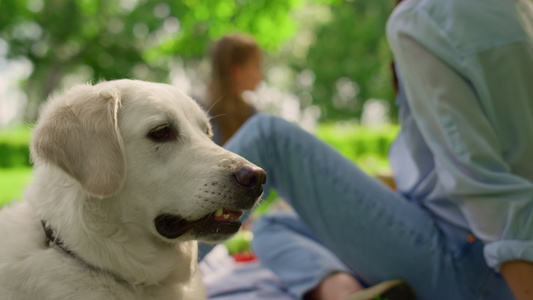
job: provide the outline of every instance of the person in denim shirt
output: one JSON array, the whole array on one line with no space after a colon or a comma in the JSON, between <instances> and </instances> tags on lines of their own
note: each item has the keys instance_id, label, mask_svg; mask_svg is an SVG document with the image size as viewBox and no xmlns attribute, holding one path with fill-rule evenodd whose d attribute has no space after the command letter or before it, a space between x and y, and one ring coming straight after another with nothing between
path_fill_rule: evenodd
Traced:
<instances>
[{"instance_id":1,"label":"person in denim shirt","mask_svg":"<svg viewBox=\"0 0 533 300\"><path fill-rule=\"evenodd\" d=\"M533 135L533 4L526 0L405 0L396 7L387 24L387 36L392 50L399 79L400 133L390 150L390 159L398 191L393 191L367 175L336 151L296 126L277 117L256 114L225 146L265 169L269 178L266 188L274 188L294 209L297 214L274 215L260 220L255 227L254 248L264 265L273 270L297 296L313 299L364 299L357 296L362 288L393 279L401 279L411 286L419 299L495 299L533 299Z\"/></svg>"}]
</instances>

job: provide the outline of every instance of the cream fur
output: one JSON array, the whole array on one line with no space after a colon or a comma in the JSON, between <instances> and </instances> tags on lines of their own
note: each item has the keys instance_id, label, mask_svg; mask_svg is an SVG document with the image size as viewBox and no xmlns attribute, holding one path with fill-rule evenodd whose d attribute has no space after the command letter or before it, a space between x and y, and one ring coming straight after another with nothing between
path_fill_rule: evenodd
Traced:
<instances>
[{"instance_id":1,"label":"cream fur","mask_svg":"<svg viewBox=\"0 0 533 300\"><path fill-rule=\"evenodd\" d=\"M168 239L158 233L154 225L154 218L161 213L172 213L194 221L220 208L233 205L240 194L230 175L239 167L251 164L244 159L217 146L210 139L208 118L195 102L175 88L168 85L129 80L121 80L74 87L49 99L39 118L31 145L31 153L34 164L34 179L26 190L23 201L9 205L0 212L0 299L12 300L85 299L206 299L197 270L197 253L196 236L188 233L174 239ZM41 220L45 220L56 231L67 247L92 266L106 271L95 271L57 248L46 246ZM177 141L156 143L148 138L147 133L161 124L168 124L178 131Z\"/></svg>"}]
</instances>

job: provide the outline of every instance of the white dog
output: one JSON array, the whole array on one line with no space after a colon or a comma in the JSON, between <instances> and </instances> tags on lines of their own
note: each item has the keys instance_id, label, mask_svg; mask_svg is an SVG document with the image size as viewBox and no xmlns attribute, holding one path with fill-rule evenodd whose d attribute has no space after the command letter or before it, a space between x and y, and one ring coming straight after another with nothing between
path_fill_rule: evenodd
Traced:
<instances>
[{"instance_id":1,"label":"white dog","mask_svg":"<svg viewBox=\"0 0 533 300\"><path fill-rule=\"evenodd\" d=\"M63 299L75 300L86 299L104 300L115 299L205 299L197 270L197 240L212 242L226 239L239 230L242 211L251 209L262 194L266 175L264 171L241 157L225 150L211 142L211 129L205 112L191 99L172 86L131 80L119 80L75 87L51 98L44 108L35 129L30 151L34 162L34 180L26 190L24 200L4 208L0 213L0 299L14 300Z\"/></svg>"}]
</instances>

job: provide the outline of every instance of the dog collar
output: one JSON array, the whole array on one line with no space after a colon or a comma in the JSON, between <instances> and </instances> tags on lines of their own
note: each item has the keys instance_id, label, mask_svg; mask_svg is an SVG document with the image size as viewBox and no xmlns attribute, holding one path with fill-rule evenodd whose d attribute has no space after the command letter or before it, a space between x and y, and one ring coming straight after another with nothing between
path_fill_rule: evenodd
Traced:
<instances>
[{"instance_id":1,"label":"dog collar","mask_svg":"<svg viewBox=\"0 0 533 300\"><path fill-rule=\"evenodd\" d=\"M90 269L97 272L104 273L111 276L118 282L125 285L128 285L128 282L115 274L109 270L105 270L90 264L80 257L74 252L66 247L63 242L58 236L56 232L48 225L47 225L45 221L41 220L41 222L46 238L46 243L49 248L55 247L59 249L65 253L69 256L77 260L84 265Z\"/></svg>"},{"instance_id":2,"label":"dog collar","mask_svg":"<svg viewBox=\"0 0 533 300\"><path fill-rule=\"evenodd\" d=\"M87 264L87 263L64 245L62 240L57 237L57 235L51 227L47 225L45 221L41 221L42 226L45 233L47 246L51 248L55 246L60 249L67 254L72 257L83 262L83 263Z\"/></svg>"}]
</instances>

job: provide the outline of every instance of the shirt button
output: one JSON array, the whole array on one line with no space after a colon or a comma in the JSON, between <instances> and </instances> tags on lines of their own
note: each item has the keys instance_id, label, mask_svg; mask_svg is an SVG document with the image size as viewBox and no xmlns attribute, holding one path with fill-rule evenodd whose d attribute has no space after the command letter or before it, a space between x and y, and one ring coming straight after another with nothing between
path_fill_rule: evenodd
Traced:
<instances>
[{"instance_id":1,"label":"shirt button","mask_svg":"<svg viewBox=\"0 0 533 300\"><path fill-rule=\"evenodd\" d=\"M467 242L470 243L474 243L476 241L476 237L474 235L470 234L468 234L466 238Z\"/></svg>"}]
</instances>

